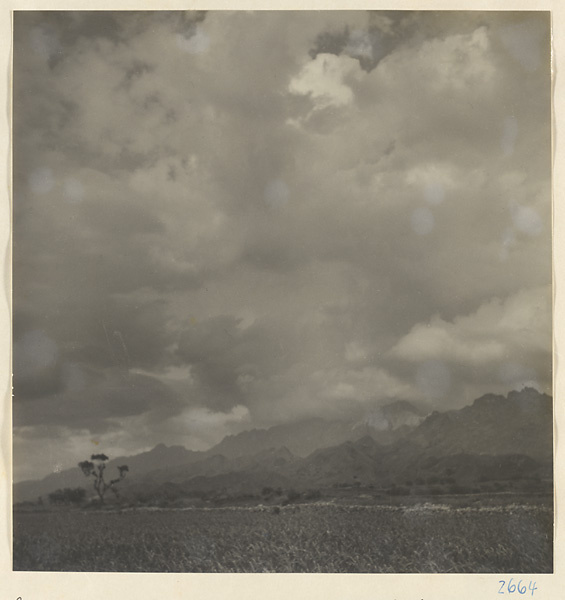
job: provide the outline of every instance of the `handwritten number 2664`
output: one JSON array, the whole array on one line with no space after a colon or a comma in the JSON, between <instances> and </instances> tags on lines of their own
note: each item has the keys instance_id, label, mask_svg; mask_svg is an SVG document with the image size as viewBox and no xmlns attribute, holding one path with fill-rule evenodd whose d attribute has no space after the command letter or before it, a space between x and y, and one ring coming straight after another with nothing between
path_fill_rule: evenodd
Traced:
<instances>
[{"instance_id":1,"label":"handwritten number 2664","mask_svg":"<svg viewBox=\"0 0 565 600\"><path fill-rule=\"evenodd\" d=\"M507 583L506 580L500 580L499 582L501 585L498 592L500 595L505 593L504 587L506 586L507 592L511 594L517 591L520 594L524 595L527 591L531 591L531 595L533 596L535 591L537 588L535 581L529 581L529 585L522 584L523 580L519 580L517 584L513 584L513 577Z\"/></svg>"}]
</instances>

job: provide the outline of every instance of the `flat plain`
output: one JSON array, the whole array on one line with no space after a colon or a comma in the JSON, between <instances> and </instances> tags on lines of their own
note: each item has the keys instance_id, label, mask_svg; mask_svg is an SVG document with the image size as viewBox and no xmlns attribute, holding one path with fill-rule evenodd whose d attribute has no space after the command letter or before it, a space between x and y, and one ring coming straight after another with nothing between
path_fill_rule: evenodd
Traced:
<instances>
[{"instance_id":1,"label":"flat plain","mask_svg":"<svg viewBox=\"0 0 565 600\"><path fill-rule=\"evenodd\" d=\"M345 503L334 500L284 506L247 506L111 509L104 510L18 511L14 512L14 570L136 572L160 572L403 573L533 573L552 572L553 515L550 498L501 500L437 498L432 502L416 499L409 503Z\"/></svg>"}]
</instances>

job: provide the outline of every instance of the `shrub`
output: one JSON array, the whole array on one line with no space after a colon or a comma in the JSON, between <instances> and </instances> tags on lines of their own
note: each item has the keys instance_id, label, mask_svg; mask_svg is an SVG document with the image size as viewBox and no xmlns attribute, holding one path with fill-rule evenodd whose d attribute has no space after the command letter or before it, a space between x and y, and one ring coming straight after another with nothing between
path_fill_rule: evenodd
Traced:
<instances>
[{"instance_id":1,"label":"shrub","mask_svg":"<svg viewBox=\"0 0 565 600\"><path fill-rule=\"evenodd\" d=\"M85 500L86 494L86 489L78 487L80 488L69 488L59 489L49 494L48 497L50 504L63 505L80 504Z\"/></svg>"}]
</instances>

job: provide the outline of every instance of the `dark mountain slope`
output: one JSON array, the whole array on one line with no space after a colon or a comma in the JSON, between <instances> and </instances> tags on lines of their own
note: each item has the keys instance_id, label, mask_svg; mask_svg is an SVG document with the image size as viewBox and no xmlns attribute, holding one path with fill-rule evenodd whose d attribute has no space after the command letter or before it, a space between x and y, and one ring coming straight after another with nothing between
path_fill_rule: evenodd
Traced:
<instances>
[{"instance_id":1,"label":"dark mountain slope","mask_svg":"<svg viewBox=\"0 0 565 600\"><path fill-rule=\"evenodd\" d=\"M231 459L221 454L206 456L197 461L185 464L169 467L165 465L160 468L135 478L149 484L156 484L168 482L177 483L183 483L195 477L213 477L231 472L252 471L271 471L275 472L295 460L294 455L285 447L276 449L272 448L251 456L241 456Z\"/></svg>"},{"instance_id":2,"label":"dark mountain slope","mask_svg":"<svg viewBox=\"0 0 565 600\"><path fill-rule=\"evenodd\" d=\"M520 392L511 392L507 397L488 394L478 399L471 405L458 410L449 411L444 413L434 412L423 421L421 425L411 432L406 438L419 444L428 452L433 452L436 456L462 453L499 455L504 454L524 454L543 461L551 460L553 452L553 407L551 397L530 388L526 388Z\"/></svg>"},{"instance_id":3,"label":"dark mountain slope","mask_svg":"<svg viewBox=\"0 0 565 600\"><path fill-rule=\"evenodd\" d=\"M207 452L211 454L221 454L235 458L248 455L254 455L272 448L286 447L296 456L306 456L317 449L338 444L355 437L351 423L339 421L329 421L322 419L308 419L308 420L275 426L268 429L255 429L227 437Z\"/></svg>"},{"instance_id":4,"label":"dark mountain slope","mask_svg":"<svg viewBox=\"0 0 565 600\"><path fill-rule=\"evenodd\" d=\"M386 468L382 463L383 449L370 436L366 436L354 442L348 441L338 446L317 450L307 457L290 464L283 472L289 478L304 484L319 486L325 486L337 483L374 482L384 475Z\"/></svg>"}]
</instances>

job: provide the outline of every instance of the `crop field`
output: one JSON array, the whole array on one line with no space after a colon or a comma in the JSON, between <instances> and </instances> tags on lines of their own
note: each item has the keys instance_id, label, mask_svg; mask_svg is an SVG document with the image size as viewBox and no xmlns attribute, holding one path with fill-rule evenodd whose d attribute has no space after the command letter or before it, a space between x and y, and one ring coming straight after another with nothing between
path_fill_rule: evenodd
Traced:
<instances>
[{"instance_id":1,"label":"crop field","mask_svg":"<svg viewBox=\"0 0 565 600\"><path fill-rule=\"evenodd\" d=\"M552 572L552 511L550 507L512 504L504 506L462 507L426 503L409 506L350 506L320 502L311 504L280 507L256 507L195 508L178 510L156 509L14 512L14 570L164 572L210 572L417 573L489 573Z\"/></svg>"}]
</instances>

